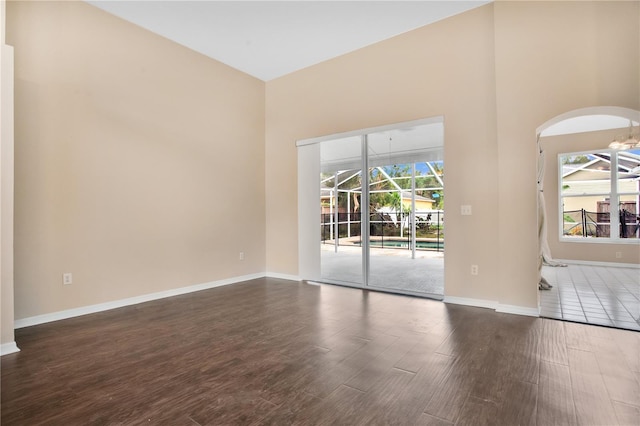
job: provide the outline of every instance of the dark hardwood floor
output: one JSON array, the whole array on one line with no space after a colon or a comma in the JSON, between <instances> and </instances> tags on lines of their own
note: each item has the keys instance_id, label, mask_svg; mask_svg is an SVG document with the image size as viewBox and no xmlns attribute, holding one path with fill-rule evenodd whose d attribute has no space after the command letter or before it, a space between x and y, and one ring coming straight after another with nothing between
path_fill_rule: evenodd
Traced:
<instances>
[{"instance_id":1,"label":"dark hardwood floor","mask_svg":"<svg viewBox=\"0 0 640 426\"><path fill-rule=\"evenodd\" d=\"M640 425L640 333L587 325L497 313L491 310L446 304L436 301L330 286L319 286L274 279L261 279L15 331L20 352L2 357L1 386L1 418L3 426L17 425L317 425Z\"/></svg>"}]
</instances>

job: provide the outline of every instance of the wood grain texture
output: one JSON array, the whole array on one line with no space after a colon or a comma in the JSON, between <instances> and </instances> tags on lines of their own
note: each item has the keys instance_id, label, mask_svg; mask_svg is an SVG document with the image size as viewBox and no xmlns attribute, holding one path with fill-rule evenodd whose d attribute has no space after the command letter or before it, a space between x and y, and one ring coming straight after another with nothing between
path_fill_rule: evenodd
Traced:
<instances>
[{"instance_id":1,"label":"wood grain texture","mask_svg":"<svg viewBox=\"0 0 640 426\"><path fill-rule=\"evenodd\" d=\"M566 339L566 346L570 349L575 349L583 351L590 351L593 349L591 344L590 335L593 332L592 327L586 324L570 322L563 322ZM600 332L597 328L595 332Z\"/></svg>"},{"instance_id":2,"label":"wood grain texture","mask_svg":"<svg viewBox=\"0 0 640 426\"><path fill-rule=\"evenodd\" d=\"M640 407L636 406L628 405L614 401L614 408L616 412L617 416L618 423L621 425L631 426L635 426L640 425Z\"/></svg>"},{"instance_id":3,"label":"wood grain texture","mask_svg":"<svg viewBox=\"0 0 640 426\"><path fill-rule=\"evenodd\" d=\"M413 381L415 374L397 369L391 369L367 392L362 395L363 405L366 409L358 418L356 423L364 425L383 424L387 424L386 415L389 409L396 405L396 401L400 394Z\"/></svg>"},{"instance_id":4,"label":"wood grain texture","mask_svg":"<svg viewBox=\"0 0 640 426\"><path fill-rule=\"evenodd\" d=\"M594 353L575 349L568 349L570 373L574 403L576 408L576 416L579 424L605 424L615 417L615 412L611 401L608 396L607 389L595 358Z\"/></svg>"},{"instance_id":5,"label":"wood grain texture","mask_svg":"<svg viewBox=\"0 0 640 426\"><path fill-rule=\"evenodd\" d=\"M540 342L540 357L541 361L551 362L557 364L568 365L568 361L566 341L563 322L549 319L541 319L539 320L542 325L542 333L544 337Z\"/></svg>"},{"instance_id":6,"label":"wood grain texture","mask_svg":"<svg viewBox=\"0 0 640 426\"><path fill-rule=\"evenodd\" d=\"M409 425L414 424L420 417L429 401L442 385L444 381L449 374L455 360L455 358L433 352L425 361L423 365L415 375L412 381L403 390L399 391L394 405L388 408L380 424Z\"/></svg>"},{"instance_id":7,"label":"wood grain texture","mask_svg":"<svg viewBox=\"0 0 640 426\"><path fill-rule=\"evenodd\" d=\"M573 394L570 374L568 366L542 361L540 367L540 376L538 390L537 416L538 424L545 425L576 425L577 421L575 413Z\"/></svg>"},{"instance_id":8,"label":"wood grain texture","mask_svg":"<svg viewBox=\"0 0 640 426\"><path fill-rule=\"evenodd\" d=\"M399 338L382 353L362 368L359 373L351 377L346 383L349 386L366 392L387 372L394 366L394 364L416 345L416 336L405 336L407 337Z\"/></svg>"},{"instance_id":9,"label":"wood grain texture","mask_svg":"<svg viewBox=\"0 0 640 426\"><path fill-rule=\"evenodd\" d=\"M640 384L635 373L629 368L623 356L619 353L596 353L595 356L604 382L611 400L640 407ZM640 351L638 355L640 358Z\"/></svg>"},{"instance_id":10,"label":"wood grain texture","mask_svg":"<svg viewBox=\"0 0 640 426\"><path fill-rule=\"evenodd\" d=\"M427 414L422 414L418 420L415 426L452 426L453 424L451 422L431 416Z\"/></svg>"},{"instance_id":11,"label":"wood grain texture","mask_svg":"<svg viewBox=\"0 0 640 426\"><path fill-rule=\"evenodd\" d=\"M436 384L436 388L424 411L427 414L453 422L455 422L471 392L475 383L479 378L478 374L480 365L484 363L484 354L480 352L473 352L456 358L444 379Z\"/></svg>"},{"instance_id":12,"label":"wood grain texture","mask_svg":"<svg viewBox=\"0 0 640 426\"><path fill-rule=\"evenodd\" d=\"M328 285L316 286L276 279L260 279L15 331L21 352L1 358L1 425L269 425L451 425L455 424L534 425L572 424L595 425L634 424L640 412L638 398L640 333L588 326L575 327L561 322L496 313L487 309L443 304L437 301L364 291Z\"/></svg>"},{"instance_id":13,"label":"wood grain texture","mask_svg":"<svg viewBox=\"0 0 640 426\"><path fill-rule=\"evenodd\" d=\"M631 370L637 373L640 373L640 356L637 355L640 353L640 333L626 330L616 330L612 330L613 333L611 337L613 339L618 343L618 347L625 358Z\"/></svg>"},{"instance_id":14,"label":"wood grain texture","mask_svg":"<svg viewBox=\"0 0 640 426\"><path fill-rule=\"evenodd\" d=\"M458 420L455 424L462 426L472 426L495 425L495 420L497 417L497 407L494 402L485 400L471 396L469 396L462 407Z\"/></svg>"}]
</instances>

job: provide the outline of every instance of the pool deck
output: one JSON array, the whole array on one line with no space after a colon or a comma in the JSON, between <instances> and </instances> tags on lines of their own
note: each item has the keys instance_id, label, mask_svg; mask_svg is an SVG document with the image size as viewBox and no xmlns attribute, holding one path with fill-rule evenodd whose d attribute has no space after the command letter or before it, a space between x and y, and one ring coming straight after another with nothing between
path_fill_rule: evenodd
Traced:
<instances>
[{"instance_id":1,"label":"pool deck","mask_svg":"<svg viewBox=\"0 0 640 426\"><path fill-rule=\"evenodd\" d=\"M417 295L442 300L444 292L444 252L440 252L428 250L416 250L416 259L411 259L411 251L407 249L377 248L372 247L370 253L370 281L369 286L374 289ZM340 246L338 252L334 252L334 246L327 244L323 244L321 250L321 274L323 280L343 284L355 283L357 285L362 285L362 271L361 248L357 246Z\"/></svg>"}]
</instances>

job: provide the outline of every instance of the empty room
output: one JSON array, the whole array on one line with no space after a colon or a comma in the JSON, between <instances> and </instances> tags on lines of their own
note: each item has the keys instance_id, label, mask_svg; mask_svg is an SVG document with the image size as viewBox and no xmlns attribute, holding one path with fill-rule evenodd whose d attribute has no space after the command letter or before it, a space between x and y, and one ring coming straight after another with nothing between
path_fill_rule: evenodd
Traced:
<instances>
[{"instance_id":1,"label":"empty room","mask_svg":"<svg viewBox=\"0 0 640 426\"><path fill-rule=\"evenodd\" d=\"M0 412L2 425L304 425L327 424L362 425L640 425L640 1L354 1L1 1L0 172L1 371Z\"/></svg>"}]
</instances>

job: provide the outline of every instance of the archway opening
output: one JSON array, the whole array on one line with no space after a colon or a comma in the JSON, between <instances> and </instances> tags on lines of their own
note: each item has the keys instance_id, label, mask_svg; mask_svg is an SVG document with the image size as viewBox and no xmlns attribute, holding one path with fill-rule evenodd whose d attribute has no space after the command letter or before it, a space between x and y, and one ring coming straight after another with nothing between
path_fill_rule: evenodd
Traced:
<instances>
[{"instance_id":1,"label":"archway opening","mask_svg":"<svg viewBox=\"0 0 640 426\"><path fill-rule=\"evenodd\" d=\"M640 146L636 142L623 145L619 141L635 140L640 132L640 111L617 107L594 107L571 111L553 118L537 128L539 154L538 161L538 210L540 293L540 316L593 324L640 330L640 284L637 280L640 243Z\"/></svg>"}]
</instances>

